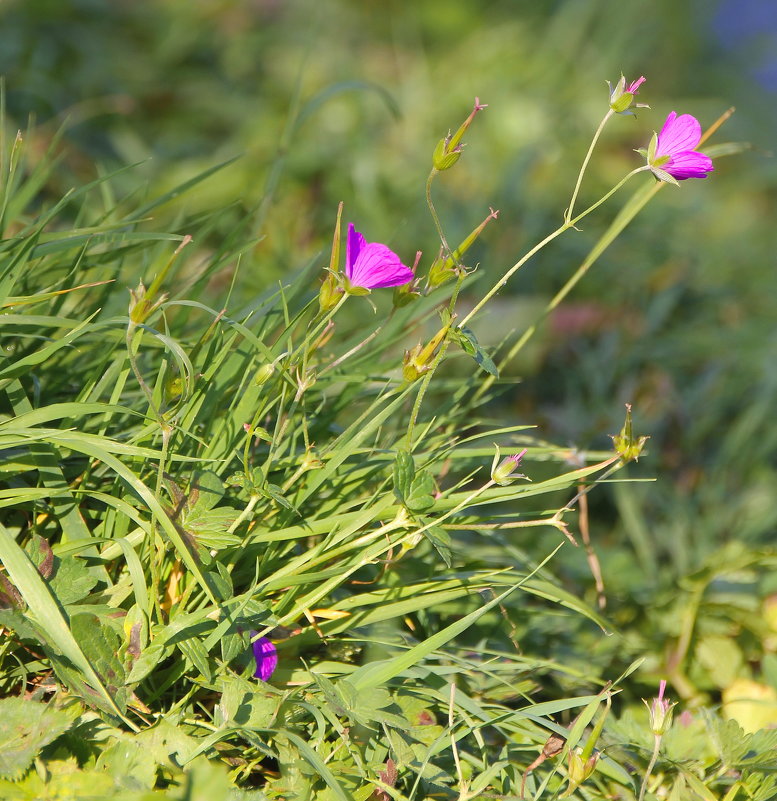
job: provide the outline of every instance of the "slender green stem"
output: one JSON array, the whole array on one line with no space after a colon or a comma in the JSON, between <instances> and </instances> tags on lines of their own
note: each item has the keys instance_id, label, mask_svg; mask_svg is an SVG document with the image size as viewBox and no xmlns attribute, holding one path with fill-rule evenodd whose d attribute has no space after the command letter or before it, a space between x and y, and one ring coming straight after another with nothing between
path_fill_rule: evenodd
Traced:
<instances>
[{"instance_id":1,"label":"slender green stem","mask_svg":"<svg viewBox=\"0 0 777 801\"><path fill-rule=\"evenodd\" d=\"M583 177L599 137L609 119L615 113L610 108L600 123L595 133L581 167L568 208L564 216L565 222L569 222L572 217L574 207Z\"/></svg>"},{"instance_id":2,"label":"slender green stem","mask_svg":"<svg viewBox=\"0 0 777 801\"><path fill-rule=\"evenodd\" d=\"M507 354L501 358L498 367L500 373L506 365L510 363L523 348L526 343L536 332L541 321L549 314L554 311L585 275L607 246L626 226L655 194L666 184L657 181L647 196L635 207L631 207L628 216L620 213L606 235L610 234L610 239L604 246L601 239L574 273L565 283L547 305L537 320L523 332L521 336L511 347ZM474 400L478 400L491 387L495 380L494 376L489 375L480 384L474 395Z\"/></svg>"},{"instance_id":3,"label":"slender green stem","mask_svg":"<svg viewBox=\"0 0 777 801\"><path fill-rule=\"evenodd\" d=\"M444 234L437 212L432 199L431 190L432 184L439 171L433 167L426 181L426 201L436 229L439 237L444 249L444 253L448 256L455 262L456 260Z\"/></svg>"},{"instance_id":4,"label":"slender green stem","mask_svg":"<svg viewBox=\"0 0 777 801\"><path fill-rule=\"evenodd\" d=\"M308 325L314 324L313 330L306 332L304 340L291 354L288 361L290 367L296 364L300 355L306 353L310 343L314 341L316 337L320 335L349 297L346 292L338 301L336 305L328 311L323 314L312 319Z\"/></svg>"},{"instance_id":5,"label":"slender green stem","mask_svg":"<svg viewBox=\"0 0 777 801\"><path fill-rule=\"evenodd\" d=\"M656 734L654 737L654 745L652 755L644 776L638 798L638 801L643 801L647 788L648 782L656 763L659 753L661 742L661 735Z\"/></svg>"},{"instance_id":6,"label":"slender green stem","mask_svg":"<svg viewBox=\"0 0 777 801\"><path fill-rule=\"evenodd\" d=\"M423 400L434 373L444 357L450 342L446 338L443 342L437 355L430 366L429 370L423 377L420 389L413 406L408 424L406 439L406 445L408 450L412 450L413 445L412 440L414 429L421 406ZM459 293L465 277L462 271L458 276L449 302L448 309L450 315L452 316Z\"/></svg>"},{"instance_id":7,"label":"slender green stem","mask_svg":"<svg viewBox=\"0 0 777 801\"><path fill-rule=\"evenodd\" d=\"M422 383L412 409L408 425L406 436L406 446L410 452L412 449L412 439L417 418L420 412L420 408L429 385L436 369L442 360L450 343L446 340L442 344L437 354L428 371L422 378Z\"/></svg>"},{"instance_id":8,"label":"slender green stem","mask_svg":"<svg viewBox=\"0 0 777 801\"><path fill-rule=\"evenodd\" d=\"M464 318L459 324L459 328L463 326L478 313L495 294L503 287L512 276L516 272L540 250L568 229L575 226L578 222L596 209L614 194L634 175L647 169L647 164L630 172L610 190L595 203L574 218L565 222L558 228L543 239L527 252L517 263L513 265Z\"/></svg>"}]
</instances>

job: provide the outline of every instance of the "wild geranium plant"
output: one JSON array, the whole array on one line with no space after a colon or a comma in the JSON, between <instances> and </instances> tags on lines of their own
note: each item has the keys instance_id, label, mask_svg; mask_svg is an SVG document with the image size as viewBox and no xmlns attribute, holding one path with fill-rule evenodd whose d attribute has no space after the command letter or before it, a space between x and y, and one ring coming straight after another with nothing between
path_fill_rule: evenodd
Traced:
<instances>
[{"instance_id":1,"label":"wild geranium plant","mask_svg":"<svg viewBox=\"0 0 777 801\"><path fill-rule=\"evenodd\" d=\"M405 265L391 243L370 242L349 222L343 255L340 204L329 259L318 280L302 270L247 304L233 291L217 298L202 277L247 269L256 247L249 235L206 247L209 224L200 217L169 233L149 230L148 218L175 192L133 208L130 201L105 209L112 177L102 177L42 211L33 205L41 186L41 167L26 165L22 137L3 153L0 172L7 176L0 247L4 320L0 445L5 461L0 532L0 669L0 798L187 798L282 799L557 797L634 799L659 759L659 749L617 759L599 746L619 724L610 713L635 677L584 674L549 655L541 644L572 618L610 632L613 625L557 576L555 554L578 545L577 509L592 489L641 454L646 439L632 434L631 409L614 451L576 451L549 443L525 421L483 412L505 367L533 333L533 324L492 352L483 348L470 324L497 325L483 310L537 252L595 212L613 219L610 228L547 306L555 309L633 216L669 181L704 176L712 170L695 118L672 113L646 154L647 161L580 212L575 206L605 122L631 109L645 79L622 79L612 90L560 225L504 270L488 266L489 290L473 297L474 266L465 262L470 246L498 217L494 209L458 247L451 247L431 194L437 176L459 165L483 102L433 150L427 186L432 260ZM724 770L712 760L683 773L680 756L649 784L660 797L689 797L673 789L686 773L711 786L761 781L756 769L730 760ZM453 381L446 362L457 349L470 358L470 369ZM657 176L619 206L617 192L648 171ZM672 719L660 693L654 716L663 709L661 738Z\"/></svg>"}]
</instances>

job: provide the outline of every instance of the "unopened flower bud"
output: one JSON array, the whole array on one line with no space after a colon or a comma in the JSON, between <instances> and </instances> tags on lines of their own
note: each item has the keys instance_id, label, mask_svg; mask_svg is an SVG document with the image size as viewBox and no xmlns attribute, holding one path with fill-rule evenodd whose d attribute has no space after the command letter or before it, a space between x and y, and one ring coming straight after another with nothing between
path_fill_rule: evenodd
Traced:
<instances>
[{"instance_id":1,"label":"unopened flower bud","mask_svg":"<svg viewBox=\"0 0 777 801\"><path fill-rule=\"evenodd\" d=\"M673 714L673 709L676 703L670 703L664 696L666 685L666 680L661 680L659 687L659 692L657 697L649 704L643 698L643 701L648 708L649 718L649 726L652 733L656 736L662 736L671 726Z\"/></svg>"},{"instance_id":2,"label":"unopened flower bud","mask_svg":"<svg viewBox=\"0 0 777 801\"><path fill-rule=\"evenodd\" d=\"M570 786L565 795L569 794L590 777L594 771L599 758L598 752L592 754L586 759L584 759L582 749L577 748L569 752L568 770L568 777Z\"/></svg>"},{"instance_id":3,"label":"unopened flower bud","mask_svg":"<svg viewBox=\"0 0 777 801\"><path fill-rule=\"evenodd\" d=\"M462 149L462 139L477 113L487 107L485 104L481 104L476 97L473 109L469 116L453 135L450 134L438 142L433 154L433 166L438 171L442 171L450 168L457 162L461 155Z\"/></svg>"},{"instance_id":4,"label":"unopened flower bud","mask_svg":"<svg viewBox=\"0 0 777 801\"><path fill-rule=\"evenodd\" d=\"M418 281L416 280L395 287L393 295L393 304L395 308L400 308L416 300L420 295L418 288ZM414 263L411 269L415 273L419 262L422 255L422 251L417 251Z\"/></svg>"},{"instance_id":5,"label":"unopened flower bud","mask_svg":"<svg viewBox=\"0 0 777 801\"><path fill-rule=\"evenodd\" d=\"M276 369L274 363L268 363L261 366L257 371L254 378L254 383L256 386L260 386L266 383L274 374Z\"/></svg>"},{"instance_id":6,"label":"unopened flower bud","mask_svg":"<svg viewBox=\"0 0 777 801\"><path fill-rule=\"evenodd\" d=\"M344 293L343 289L337 275L331 272L328 273L321 286L319 293L319 306L322 313L330 310L336 306Z\"/></svg>"},{"instance_id":7,"label":"unopened flower bud","mask_svg":"<svg viewBox=\"0 0 777 801\"><path fill-rule=\"evenodd\" d=\"M648 437L646 436L634 437L632 425L631 404L626 404L627 413L624 424L619 435L611 435L615 448L616 452L624 462L633 461L638 461Z\"/></svg>"},{"instance_id":8,"label":"unopened flower bud","mask_svg":"<svg viewBox=\"0 0 777 801\"><path fill-rule=\"evenodd\" d=\"M442 327L426 346L419 344L413 348L405 352L405 356L403 362L403 376L407 382L412 382L416 380L431 368L431 362L438 348L445 338L449 330L452 321L449 321Z\"/></svg>"},{"instance_id":9,"label":"unopened flower bud","mask_svg":"<svg viewBox=\"0 0 777 801\"><path fill-rule=\"evenodd\" d=\"M620 114L634 114L630 109L634 102L635 97L641 84L647 79L643 76L632 82L627 87L625 78L622 74L620 79L614 88L608 80L608 86L610 90L610 100L609 105L613 112ZM637 103L635 107L640 108L650 108L645 104Z\"/></svg>"},{"instance_id":10,"label":"unopened flower bud","mask_svg":"<svg viewBox=\"0 0 777 801\"><path fill-rule=\"evenodd\" d=\"M428 283L430 287L436 287L455 277L458 273L457 267L460 263L462 257L476 240L490 221L497 219L499 212L490 207L489 214L464 240L451 255L444 259L442 250L431 266L428 275Z\"/></svg>"},{"instance_id":11,"label":"unopened flower bud","mask_svg":"<svg viewBox=\"0 0 777 801\"><path fill-rule=\"evenodd\" d=\"M130 319L133 323L140 324L144 323L150 316L168 297L165 292L154 301L152 293L147 291L142 281L140 281L136 290L129 290L131 297L129 308L129 315Z\"/></svg>"},{"instance_id":12,"label":"unopened flower bud","mask_svg":"<svg viewBox=\"0 0 777 801\"><path fill-rule=\"evenodd\" d=\"M500 486L505 486L510 484L514 479L527 477L523 474L514 472L518 466L527 449L504 459L497 465L496 462L498 458L498 450L492 466L491 479Z\"/></svg>"}]
</instances>

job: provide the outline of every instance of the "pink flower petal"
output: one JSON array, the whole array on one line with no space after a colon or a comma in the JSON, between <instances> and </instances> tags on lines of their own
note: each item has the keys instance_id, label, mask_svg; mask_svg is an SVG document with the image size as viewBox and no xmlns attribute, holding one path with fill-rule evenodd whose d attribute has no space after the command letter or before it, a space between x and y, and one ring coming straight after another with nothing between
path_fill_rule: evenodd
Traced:
<instances>
[{"instance_id":1,"label":"pink flower petal","mask_svg":"<svg viewBox=\"0 0 777 801\"><path fill-rule=\"evenodd\" d=\"M275 646L267 637L260 637L252 643L252 648L255 659L256 667L254 676L265 682L269 680L276 667L278 662L277 651Z\"/></svg>"},{"instance_id":2,"label":"pink flower petal","mask_svg":"<svg viewBox=\"0 0 777 801\"><path fill-rule=\"evenodd\" d=\"M639 88L646 80L645 76L641 76L640 78L632 82L626 89L626 91L633 94L637 93Z\"/></svg>"},{"instance_id":3,"label":"pink flower petal","mask_svg":"<svg viewBox=\"0 0 777 801\"><path fill-rule=\"evenodd\" d=\"M701 135L701 127L697 119L688 114L677 116L673 110L668 116L662 129L658 136L656 156L671 156L682 151L692 151L699 142Z\"/></svg>"},{"instance_id":4,"label":"pink flower petal","mask_svg":"<svg viewBox=\"0 0 777 801\"><path fill-rule=\"evenodd\" d=\"M364 236L356 230L353 223L349 223L348 228L348 233L346 243L346 275L350 280L352 276L353 267L366 243Z\"/></svg>"},{"instance_id":5,"label":"pink flower petal","mask_svg":"<svg viewBox=\"0 0 777 801\"><path fill-rule=\"evenodd\" d=\"M686 151L675 153L671 156L670 161L664 164L662 168L676 179L681 180L692 178L705 178L708 172L714 171L714 167L711 159L704 154L691 150Z\"/></svg>"},{"instance_id":6,"label":"pink flower petal","mask_svg":"<svg viewBox=\"0 0 777 801\"><path fill-rule=\"evenodd\" d=\"M414 277L413 271L402 263L398 255L381 243L367 243L361 249L353 265L348 277L353 285L369 289L399 286L410 282Z\"/></svg>"}]
</instances>

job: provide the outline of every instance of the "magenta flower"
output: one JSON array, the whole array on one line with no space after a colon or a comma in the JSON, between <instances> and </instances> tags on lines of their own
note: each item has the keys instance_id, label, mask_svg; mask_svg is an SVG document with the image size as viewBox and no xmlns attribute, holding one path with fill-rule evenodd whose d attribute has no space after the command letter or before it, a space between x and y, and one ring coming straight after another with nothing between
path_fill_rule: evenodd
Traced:
<instances>
[{"instance_id":1,"label":"magenta flower","mask_svg":"<svg viewBox=\"0 0 777 801\"><path fill-rule=\"evenodd\" d=\"M381 243L367 243L363 235L355 230L353 223L349 223L346 247L346 256L345 275L352 286L370 290L376 288L394 287L406 284L414 279L414 272L402 263L398 255Z\"/></svg>"},{"instance_id":2,"label":"magenta flower","mask_svg":"<svg viewBox=\"0 0 777 801\"><path fill-rule=\"evenodd\" d=\"M648 166L658 179L672 183L690 178L705 178L707 173L715 170L711 160L708 156L694 150L701 138L701 127L697 119L687 113L678 117L673 110L667 118L660 133L654 136L647 151Z\"/></svg>"},{"instance_id":3,"label":"magenta flower","mask_svg":"<svg viewBox=\"0 0 777 801\"><path fill-rule=\"evenodd\" d=\"M269 680L277 666L278 660L276 647L267 637L261 637L252 642L252 647L256 665L254 676L265 682Z\"/></svg>"}]
</instances>

